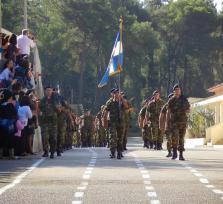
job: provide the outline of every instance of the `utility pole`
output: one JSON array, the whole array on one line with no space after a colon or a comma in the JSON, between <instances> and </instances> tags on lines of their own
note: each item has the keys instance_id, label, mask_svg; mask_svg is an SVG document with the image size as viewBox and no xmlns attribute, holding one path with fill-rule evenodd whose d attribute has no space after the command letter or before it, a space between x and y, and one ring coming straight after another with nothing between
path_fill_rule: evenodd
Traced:
<instances>
[{"instance_id":1,"label":"utility pole","mask_svg":"<svg viewBox=\"0 0 223 204\"><path fill-rule=\"evenodd\" d=\"M27 29L28 27L27 13L27 0L24 0L24 28Z\"/></svg>"}]
</instances>

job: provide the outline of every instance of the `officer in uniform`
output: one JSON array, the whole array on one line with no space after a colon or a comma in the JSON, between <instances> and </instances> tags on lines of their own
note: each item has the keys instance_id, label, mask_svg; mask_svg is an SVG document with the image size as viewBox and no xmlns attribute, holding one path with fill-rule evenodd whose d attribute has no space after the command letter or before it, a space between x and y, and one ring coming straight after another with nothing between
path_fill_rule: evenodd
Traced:
<instances>
[{"instance_id":1,"label":"officer in uniform","mask_svg":"<svg viewBox=\"0 0 223 204\"><path fill-rule=\"evenodd\" d=\"M53 94L53 88L49 86L45 88L45 96L40 102L40 118L41 132L44 152L43 157L48 157L49 150L50 148L50 158L54 158L54 154L56 150L57 140L57 113L59 105L59 104L56 98Z\"/></svg>"},{"instance_id":2,"label":"officer in uniform","mask_svg":"<svg viewBox=\"0 0 223 204\"><path fill-rule=\"evenodd\" d=\"M168 111L167 112L167 117L166 130L171 130L172 140L173 154L172 159L176 159L178 155L177 154L177 149L179 152L179 160L185 160L183 156L183 152L185 151L184 146L184 139L186 131L187 126L188 116L190 109L190 105L187 99L182 93L180 86L177 84L173 87L173 91L174 95L171 99L169 99L167 106Z\"/></svg>"},{"instance_id":3,"label":"officer in uniform","mask_svg":"<svg viewBox=\"0 0 223 204\"><path fill-rule=\"evenodd\" d=\"M105 114L104 115L106 121L108 118L108 113L109 115L109 127L108 125L109 130L110 148L111 153L110 158L115 158L116 150L117 152L117 159L121 159L122 155L122 136L123 132L122 127L121 121L122 123L121 112L123 109L128 107L127 103L126 102L119 92L119 90L118 89L114 89L110 92L113 94L113 97L106 102L105 110Z\"/></svg>"},{"instance_id":4,"label":"officer in uniform","mask_svg":"<svg viewBox=\"0 0 223 204\"><path fill-rule=\"evenodd\" d=\"M147 121L151 121L151 128L153 140L154 145L154 149L157 150L161 150L162 148L163 137L159 128L159 117L162 106L163 108L164 102L161 100L160 95L160 94L158 90L157 90L153 92L153 95L154 99L149 103L146 111L146 115Z\"/></svg>"}]
</instances>

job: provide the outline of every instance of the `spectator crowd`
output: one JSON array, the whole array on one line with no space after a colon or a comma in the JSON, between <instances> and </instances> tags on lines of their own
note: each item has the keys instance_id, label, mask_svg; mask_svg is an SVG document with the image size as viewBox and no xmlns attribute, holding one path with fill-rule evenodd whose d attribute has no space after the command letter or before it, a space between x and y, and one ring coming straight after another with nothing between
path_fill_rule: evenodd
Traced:
<instances>
[{"instance_id":1,"label":"spectator crowd","mask_svg":"<svg viewBox=\"0 0 223 204\"><path fill-rule=\"evenodd\" d=\"M35 80L31 53L31 49L35 47L35 39L28 29L23 29L21 35L17 36L13 33L10 36L2 33L0 34L1 40L1 45L0 53L1 51L0 76L0 158L7 157L11 159L15 159L15 156L24 156L28 154L33 154L32 148L34 134L38 124L37 116L38 112L38 102L39 100L35 92Z\"/></svg>"}]
</instances>

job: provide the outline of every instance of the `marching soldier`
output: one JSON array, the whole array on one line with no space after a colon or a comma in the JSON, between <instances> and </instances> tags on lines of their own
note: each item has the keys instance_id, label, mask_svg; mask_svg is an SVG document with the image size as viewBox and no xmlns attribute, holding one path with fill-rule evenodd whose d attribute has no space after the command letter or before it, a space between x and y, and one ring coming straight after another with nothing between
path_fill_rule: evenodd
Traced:
<instances>
[{"instance_id":1,"label":"marching soldier","mask_svg":"<svg viewBox=\"0 0 223 204\"><path fill-rule=\"evenodd\" d=\"M111 92L113 96L113 97L109 99L106 103L105 112L104 116L105 122L108 118L108 114L109 116L109 127L108 125L109 130L110 148L111 153L110 158L115 158L116 150L117 152L117 159L121 159L122 153L122 133L121 114L121 110L122 110L128 106L126 102L123 97L119 94L119 90L117 89L113 89ZM107 124L106 122L103 124Z\"/></svg>"},{"instance_id":2,"label":"marching soldier","mask_svg":"<svg viewBox=\"0 0 223 204\"><path fill-rule=\"evenodd\" d=\"M161 100L160 95L160 94L158 90L155 90L153 94L154 99L149 103L146 112L146 121L151 121L151 128L153 140L154 145L154 149L157 150L161 150L162 148L163 137L159 128L159 117L162 106L163 108L164 102Z\"/></svg>"},{"instance_id":3,"label":"marching soldier","mask_svg":"<svg viewBox=\"0 0 223 204\"><path fill-rule=\"evenodd\" d=\"M45 92L46 90L46 96L41 100L40 105L40 116L41 132L43 144L43 148L44 152L43 157L48 157L49 151L50 149L50 158L54 158L54 154L56 150L57 140L57 112L59 105L58 101L56 99L53 94L53 90L52 87L46 87Z\"/></svg>"},{"instance_id":4,"label":"marching soldier","mask_svg":"<svg viewBox=\"0 0 223 204\"><path fill-rule=\"evenodd\" d=\"M171 131L170 129L166 130L165 131L165 127L167 116L166 118L167 113L167 109L168 103L166 103L163 107L160 113L159 122L159 127L161 131L162 134L165 133L167 141L167 147L168 153L166 157L172 157L172 144L171 135ZM173 97L173 93L172 93L168 95L168 97L169 99Z\"/></svg>"},{"instance_id":5,"label":"marching soldier","mask_svg":"<svg viewBox=\"0 0 223 204\"><path fill-rule=\"evenodd\" d=\"M177 154L177 149L179 152L179 160L185 160L183 156L183 151L185 151L184 146L184 139L186 131L188 116L189 111L190 109L190 105L186 97L182 95L181 89L179 85L177 83L173 88L174 96L170 99L169 100L167 106L168 112L167 110L167 115L166 130L171 130L172 140L173 154L172 159L176 159L178 155Z\"/></svg>"}]
</instances>

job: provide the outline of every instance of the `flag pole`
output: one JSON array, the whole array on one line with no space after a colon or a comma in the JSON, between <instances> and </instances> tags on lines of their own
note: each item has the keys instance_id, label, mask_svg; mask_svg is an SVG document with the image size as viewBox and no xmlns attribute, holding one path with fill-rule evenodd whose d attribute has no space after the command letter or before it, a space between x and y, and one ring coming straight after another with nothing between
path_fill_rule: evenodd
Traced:
<instances>
[{"instance_id":1,"label":"flag pole","mask_svg":"<svg viewBox=\"0 0 223 204\"><path fill-rule=\"evenodd\" d=\"M122 47L122 27L123 21L122 16L120 16L119 25L120 38L119 53L118 63L119 75L119 97L121 96L121 68L122 70L121 65L120 54ZM119 108L120 110L119 109L120 116L121 118L121 102L119 98Z\"/></svg>"}]
</instances>

